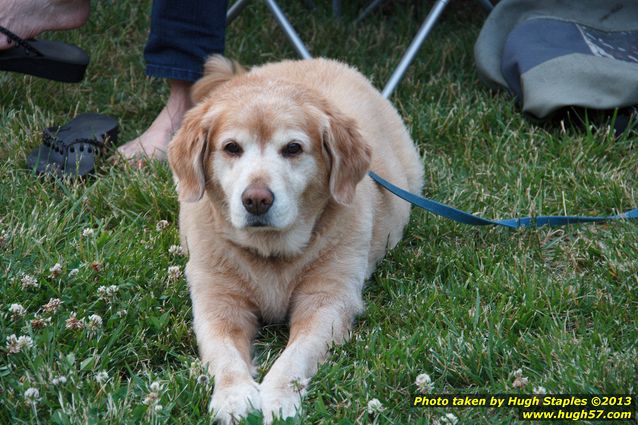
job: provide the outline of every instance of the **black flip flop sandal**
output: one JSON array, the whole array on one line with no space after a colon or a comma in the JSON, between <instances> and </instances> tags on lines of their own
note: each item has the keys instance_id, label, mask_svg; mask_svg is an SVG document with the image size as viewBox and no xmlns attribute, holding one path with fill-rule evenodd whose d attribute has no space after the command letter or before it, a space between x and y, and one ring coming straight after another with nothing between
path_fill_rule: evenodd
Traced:
<instances>
[{"instance_id":1,"label":"black flip flop sandal","mask_svg":"<svg viewBox=\"0 0 638 425\"><path fill-rule=\"evenodd\" d=\"M79 177L87 175L94 171L96 158L105 154L105 147L107 143L113 143L117 142L118 124L117 120L109 116L93 113L86 113L77 116L67 124L63 126L46 128L43 132L43 143L30 154L27 159L27 166L38 174L47 174L57 176L74 176Z\"/></svg>"},{"instance_id":2,"label":"black flip flop sandal","mask_svg":"<svg viewBox=\"0 0 638 425\"><path fill-rule=\"evenodd\" d=\"M89 57L86 52L77 46L56 41L38 40L24 40L5 28L0 26L0 33L5 34L16 46L0 52L0 70L27 74L56 81L74 83L82 80L89 61Z\"/></svg>"}]
</instances>

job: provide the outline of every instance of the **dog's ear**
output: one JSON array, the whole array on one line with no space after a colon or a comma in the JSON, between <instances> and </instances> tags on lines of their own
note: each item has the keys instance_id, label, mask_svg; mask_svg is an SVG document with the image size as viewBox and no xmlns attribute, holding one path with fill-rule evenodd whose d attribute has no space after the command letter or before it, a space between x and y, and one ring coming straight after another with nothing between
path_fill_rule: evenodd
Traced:
<instances>
[{"instance_id":1,"label":"dog's ear","mask_svg":"<svg viewBox=\"0 0 638 425\"><path fill-rule=\"evenodd\" d=\"M195 83L191 90L191 98L194 103L198 103L214 91L217 87L238 75L246 73L246 70L237 62L226 58L221 55L216 54L209 57L206 62L204 68L204 76Z\"/></svg>"},{"instance_id":2,"label":"dog's ear","mask_svg":"<svg viewBox=\"0 0 638 425\"><path fill-rule=\"evenodd\" d=\"M181 126L168 146L168 160L175 177L178 181L179 201L194 202L202 198L205 189L206 177L206 171L204 162L207 156L209 129L213 127L215 120L215 115L205 111L202 101L217 89L221 85L237 75L247 72L241 65L220 55L213 55L207 61L204 68L204 76L194 84L191 90L191 97L196 106L186 114ZM211 105L208 103L208 111Z\"/></svg>"},{"instance_id":3,"label":"dog's ear","mask_svg":"<svg viewBox=\"0 0 638 425\"><path fill-rule=\"evenodd\" d=\"M168 162L178 183L179 201L194 202L202 198L205 187L206 179L204 162L207 155L208 133L202 126L201 114L196 107L187 113L181 126L169 144L168 149Z\"/></svg>"},{"instance_id":4,"label":"dog's ear","mask_svg":"<svg viewBox=\"0 0 638 425\"><path fill-rule=\"evenodd\" d=\"M331 165L329 182L331 195L340 204L347 205L351 203L355 194L356 186L363 178L370 167L371 155L371 149L363 139L354 120L331 108L326 108L328 123L323 135L323 145L328 154Z\"/></svg>"}]
</instances>

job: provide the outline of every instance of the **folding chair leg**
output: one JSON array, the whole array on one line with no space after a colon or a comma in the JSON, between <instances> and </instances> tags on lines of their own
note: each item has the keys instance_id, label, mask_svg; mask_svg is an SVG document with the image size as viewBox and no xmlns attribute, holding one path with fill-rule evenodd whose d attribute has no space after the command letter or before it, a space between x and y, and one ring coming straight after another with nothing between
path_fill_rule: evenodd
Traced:
<instances>
[{"instance_id":1,"label":"folding chair leg","mask_svg":"<svg viewBox=\"0 0 638 425\"><path fill-rule=\"evenodd\" d=\"M246 6L247 4L250 0L238 0L228 9L226 23L228 26L241 12Z\"/></svg>"},{"instance_id":2,"label":"folding chair leg","mask_svg":"<svg viewBox=\"0 0 638 425\"><path fill-rule=\"evenodd\" d=\"M386 0L373 0L359 15L354 22L354 26L358 24L377 8L383 4Z\"/></svg>"},{"instance_id":3,"label":"folding chair leg","mask_svg":"<svg viewBox=\"0 0 638 425\"><path fill-rule=\"evenodd\" d=\"M310 59L312 57L302 41L286 17L281 10L278 4L273 0L265 0L266 4L285 34L292 43L295 50L303 59ZM227 13L227 25L229 25L242 11L250 0L237 0L229 9Z\"/></svg>"},{"instance_id":4,"label":"folding chair leg","mask_svg":"<svg viewBox=\"0 0 638 425\"><path fill-rule=\"evenodd\" d=\"M333 0L332 2L333 16L339 18L337 17L341 17L342 11L341 4L341 0Z\"/></svg>"},{"instance_id":5,"label":"folding chair leg","mask_svg":"<svg viewBox=\"0 0 638 425\"><path fill-rule=\"evenodd\" d=\"M304 44L286 17L281 10L277 3L273 0L266 0L266 4L273 14L278 23L286 35L292 43L295 50L303 59L310 59L312 57L306 48Z\"/></svg>"},{"instance_id":6,"label":"folding chair leg","mask_svg":"<svg viewBox=\"0 0 638 425\"><path fill-rule=\"evenodd\" d=\"M420 28L409 47L404 54L399 64L387 83L382 93L385 98L389 98L394 91L396 87L401 81L406 71L418 52L420 48L438 20L450 0L437 0L433 7Z\"/></svg>"}]
</instances>

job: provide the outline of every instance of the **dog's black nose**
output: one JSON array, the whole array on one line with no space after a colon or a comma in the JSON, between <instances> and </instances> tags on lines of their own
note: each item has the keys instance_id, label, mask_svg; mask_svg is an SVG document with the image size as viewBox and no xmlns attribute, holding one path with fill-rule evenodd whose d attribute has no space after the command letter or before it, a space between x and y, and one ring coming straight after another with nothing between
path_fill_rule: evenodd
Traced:
<instances>
[{"instance_id":1,"label":"dog's black nose","mask_svg":"<svg viewBox=\"0 0 638 425\"><path fill-rule=\"evenodd\" d=\"M260 186L249 186L242 194L241 198L244 208L250 213L254 215L264 215L270 208L274 201L274 193L266 187Z\"/></svg>"}]
</instances>

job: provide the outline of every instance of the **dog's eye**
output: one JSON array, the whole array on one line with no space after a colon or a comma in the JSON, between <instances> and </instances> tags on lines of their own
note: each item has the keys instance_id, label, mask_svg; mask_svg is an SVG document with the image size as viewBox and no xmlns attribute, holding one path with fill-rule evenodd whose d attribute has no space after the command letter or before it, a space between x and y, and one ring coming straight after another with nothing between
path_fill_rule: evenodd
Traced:
<instances>
[{"instance_id":1,"label":"dog's eye","mask_svg":"<svg viewBox=\"0 0 638 425\"><path fill-rule=\"evenodd\" d=\"M293 157L298 155L302 153L302 147L300 143L294 142L289 142L282 150L282 155L285 157Z\"/></svg>"},{"instance_id":2,"label":"dog's eye","mask_svg":"<svg viewBox=\"0 0 638 425\"><path fill-rule=\"evenodd\" d=\"M223 146L223 150L228 154L234 156L240 156L243 152L242 148L241 147L238 143L233 141L230 141Z\"/></svg>"}]
</instances>

